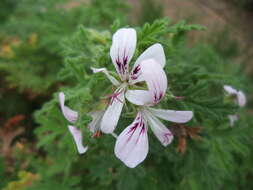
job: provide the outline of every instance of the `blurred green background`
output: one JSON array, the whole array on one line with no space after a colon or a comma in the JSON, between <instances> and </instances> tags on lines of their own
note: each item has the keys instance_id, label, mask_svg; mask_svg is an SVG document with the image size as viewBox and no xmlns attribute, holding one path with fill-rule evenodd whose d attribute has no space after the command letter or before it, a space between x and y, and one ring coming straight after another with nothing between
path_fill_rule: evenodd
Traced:
<instances>
[{"instance_id":1,"label":"blurred green background","mask_svg":"<svg viewBox=\"0 0 253 190\"><path fill-rule=\"evenodd\" d=\"M253 27L252 23L253 0L247 0L146 0L36 0L0 0L0 7L0 185L0 189L7 190L18 190L33 189L37 190L100 189L195 189L253 189L252 129L252 114L253 48ZM189 65L206 69L207 73L223 75L227 73L231 76L228 80L222 79L224 83L228 81L246 93L248 101L246 110L241 125L248 129L240 129L240 123L232 132L228 132L227 136L223 134L200 148L189 139L189 149L196 148L189 153L181 154L176 151L174 156L167 152L164 157L159 156L155 160L154 155L163 153L156 143L151 145L152 152L148 164L132 170L120 165L113 154L112 148L108 151L103 151L103 148L113 147L114 143L110 137L105 137L105 142L100 139L92 140L93 150L83 156L78 156L70 138L61 134L68 133L58 110L55 93L62 89L66 89L72 97L80 97L83 93L87 93L87 100L83 97L83 101L89 101L89 91L84 87L76 85L72 90L67 89L77 81L71 77L75 74L73 67L74 62L82 63L105 60L109 44L104 48L96 44L107 42L110 37L110 33L122 26L140 27L140 33L145 34L143 27L145 23L151 23L151 29L156 27L160 30L167 25L156 20L164 18L168 21L173 38L167 48L171 53L170 61L187 62ZM192 31L194 27L187 28L185 23L196 24L204 26L206 30ZM204 169L206 152L209 152L210 165ZM207 140L211 136L206 130L203 135ZM178 76L180 72L175 69L169 72ZM94 53L88 51L96 51L104 55L99 57ZM155 34L160 32L154 31L154 36L149 41L158 39ZM90 74L86 65L84 72ZM178 165L171 161L178 160ZM199 156L200 161L193 160ZM188 68L182 67L182 72ZM95 36L90 37L89 32ZM94 55L94 59L88 56ZM113 163L111 167L107 165Z\"/></svg>"}]
</instances>

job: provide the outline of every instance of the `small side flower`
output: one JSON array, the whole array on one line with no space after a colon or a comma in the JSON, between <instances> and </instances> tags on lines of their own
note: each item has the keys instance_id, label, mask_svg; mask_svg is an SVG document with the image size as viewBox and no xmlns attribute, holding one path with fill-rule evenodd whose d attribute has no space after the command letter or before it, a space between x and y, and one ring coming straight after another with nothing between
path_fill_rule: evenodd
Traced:
<instances>
[{"instance_id":1,"label":"small side flower","mask_svg":"<svg viewBox=\"0 0 253 190\"><path fill-rule=\"evenodd\" d=\"M65 105L65 94L62 92L60 92L59 95L59 99L61 110L66 120L73 124L76 123L76 122L78 118L78 112L73 110L66 106ZM88 149L88 146L84 146L82 142L82 134L81 130L80 130L76 127L72 125L68 125L68 128L75 142L77 149L80 155L81 154L85 153Z\"/></svg>"},{"instance_id":2,"label":"small side flower","mask_svg":"<svg viewBox=\"0 0 253 190\"><path fill-rule=\"evenodd\" d=\"M238 105L240 106L238 107L244 107L246 104L246 100L247 102L245 94L241 91L239 89L239 91L234 88L233 87L228 85L224 85L224 87L223 87L225 91L226 91L229 96L235 96L234 102ZM229 120L230 122L230 126L234 126L235 123L239 118L237 114L233 114L235 115L228 115Z\"/></svg>"}]
</instances>

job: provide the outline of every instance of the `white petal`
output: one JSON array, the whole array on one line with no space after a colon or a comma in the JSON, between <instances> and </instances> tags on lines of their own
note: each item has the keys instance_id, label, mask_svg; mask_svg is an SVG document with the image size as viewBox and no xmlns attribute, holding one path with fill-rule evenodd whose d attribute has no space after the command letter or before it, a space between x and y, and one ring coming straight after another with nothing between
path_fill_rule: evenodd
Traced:
<instances>
[{"instance_id":1,"label":"white petal","mask_svg":"<svg viewBox=\"0 0 253 190\"><path fill-rule=\"evenodd\" d=\"M239 91L237 95L237 100L240 107L241 107L245 106L246 102L246 98L245 94L241 91Z\"/></svg>"},{"instance_id":2,"label":"white petal","mask_svg":"<svg viewBox=\"0 0 253 190\"><path fill-rule=\"evenodd\" d=\"M136 105L149 105L153 101L149 92L150 91L142 90L127 90L126 95L125 93L127 100L128 98L128 101Z\"/></svg>"},{"instance_id":3,"label":"white petal","mask_svg":"<svg viewBox=\"0 0 253 190\"><path fill-rule=\"evenodd\" d=\"M138 113L133 123L124 129L117 139L114 151L116 156L127 166L131 168L135 167L142 162L146 158L148 151L148 147L149 149L148 143L147 126L140 113Z\"/></svg>"},{"instance_id":4,"label":"white petal","mask_svg":"<svg viewBox=\"0 0 253 190\"><path fill-rule=\"evenodd\" d=\"M82 141L82 134L80 130L74 126L70 126L69 124L68 128L73 137L74 140L77 147L78 152L81 154L85 153L87 151L88 147L89 146L84 147Z\"/></svg>"},{"instance_id":5,"label":"white petal","mask_svg":"<svg viewBox=\"0 0 253 190\"><path fill-rule=\"evenodd\" d=\"M154 104L158 103L166 93L167 87L167 77L161 65L154 60L153 59L149 59L142 62L141 63L141 69L143 77L144 78L146 82Z\"/></svg>"},{"instance_id":6,"label":"white petal","mask_svg":"<svg viewBox=\"0 0 253 190\"><path fill-rule=\"evenodd\" d=\"M234 123L238 120L238 116L236 115L230 115L228 116L230 123L231 124L229 125L234 126Z\"/></svg>"},{"instance_id":7,"label":"white petal","mask_svg":"<svg viewBox=\"0 0 253 190\"><path fill-rule=\"evenodd\" d=\"M118 86L120 84L118 80L113 77L113 76L109 74L108 70L105 68L95 68L91 67L91 68L94 73L103 72L111 82L113 85Z\"/></svg>"},{"instance_id":8,"label":"white petal","mask_svg":"<svg viewBox=\"0 0 253 190\"><path fill-rule=\"evenodd\" d=\"M74 123L75 123L78 117L78 112L75 111L66 106L65 105L65 94L62 92L60 92L59 95L59 100L61 109L64 116L69 122Z\"/></svg>"},{"instance_id":9,"label":"white petal","mask_svg":"<svg viewBox=\"0 0 253 190\"><path fill-rule=\"evenodd\" d=\"M170 121L177 123L183 123L187 122L192 119L193 115L193 112L191 111L183 111L167 110L159 109L149 108L150 112L156 116L160 118L165 120Z\"/></svg>"},{"instance_id":10,"label":"white petal","mask_svg":"<svg viewBox=\"0 0 253 190\"><path fill-rule=\"evenodd\" d=\"M110 55L116 69L122 80L126 80L128 73L128 66L131 59L133 57L136 46L137 38L135 29L131 28L121 28L113 35L112 44L110 51Z\"/></svg>"},{"instance_id":11,"label":"white petal","mask_svg":"<svg viewBox=\"0 0 253 190\"><path fill-rule=\"evenodd\" d=\"M120 88L118 88L115 92L114 94L118 95L117 96L116 98L114 97L111 98L111 101L102 119L101 124L101 130L105 133L112 133L116 127L122 110L124 103L124 89Z\"/></svg>"},{"instance_id":12,"label":"white petal","mask_svg":"<svg viewBox=\"0 0 253 190\"><path fill-rule=\"evenodd\" d=\"M144 111L146 120L148 121L150 127L155 135L162 144L164 146L166 146L171 143L173 139L173 135L169 129L158 119L153 115L150 112Z\"/></svg>"},{"instance_id":13,"label":"white petal","mask_svg":"<svg viewBox=\"0 0 253 190\"><path fill-rule=\"evenodd\" d=\"M89 130L93 133L96 133L100 128L102 118L104 114L104 111L94 111L87 114L90 115L92 118L92 120L88 125Z\"/></svg>"},{"instance_id":14,"label":"white petal","mask_svg":"<svg viewBox=\"0 0 253 190\"><path fill-rule=\"evenodd\" d=\"M224 85L224 90L230 95L236 95L237 99L236 101L240 107L241 107L245 106L246 102L246 98L245 94L241 91L239 91L235 89L231 86L228 85Z\"/></svg>"},{"instance_id":15,"label":"white petal","mask_svg":"<svg viewBox=\"0 0 253 190\"><path fill-rule=\"evenodd\" d=\"M166 60L164 51L162 45L158 43L155 44L151 46L142 53L138 58L135 63L133 68L131 72L130 81L130 83L134 83L139 82L144 80L141 74L140 65L141 62L148 59L152 59L156 61L157 63L161 64L162 67L164 67L166 63Z\"/></svg>"},{"instance_id":16,"label":"white petal","mask_svg":"<svg viewBox=\"0 0 253 190\"><path fill-rule=\"evenodd\" d=\"M233 88L233 87L228 85L224 85L224 87L223 87L225 91L229 94L233 95L234 93L236 95L237 94L237 90Z\"/></svg>"}]
</instances>

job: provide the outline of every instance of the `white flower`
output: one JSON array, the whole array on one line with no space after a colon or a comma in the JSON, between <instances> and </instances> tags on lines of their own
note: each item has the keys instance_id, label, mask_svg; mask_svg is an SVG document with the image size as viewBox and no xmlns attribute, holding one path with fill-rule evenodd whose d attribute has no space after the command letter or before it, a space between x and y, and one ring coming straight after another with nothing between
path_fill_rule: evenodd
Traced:
<instances>
[{"instance_id":1,"label":"white flower","mask_svg":"<svg viewBox=\"0 0 253 190\"><path fill-rule=\"evenodd\" d=\"M119 81L109 74L106 68L91 68L94 73L103 72L112 83L114 85L118 87L111 97L110 103L102 118L101 123L101 130L105 133L112 133L116 127L120 117L125 99L125 94L128 85L132 85L143 80L142 74L140 68L140 62L151 59L161 64L162 68L166 63L163 47L159 44L155 44L150 47L142 53L136 61L130 73L129 70L129 64L134 54L136 46L137 38L135 29L131 28L122 28L117 31L113 36L112 43L110 50L110 55L113 63L121 81Z\"/></svg>"},{"instance_id":2,"label":"white flower","mask_svg":"<svg viewBox=\"0 0 253 190\"><path fill-rule=\"evenodd\" d=\"M135 167L139 164L146 158L148 151L148 137L147 133L149 125L154 134L162 144L162 145L166 146L171 143L173 139L173 135L171 132L158 118L178 123L184 123L190 120L193 116L193 111L180 111L170 110L156 109L151 107L155 105L165 96L167 87L167 78L162 66L162 64L153 59L149 59L147 60L143 60L140 64L140 69L142 73L142 78L146 81L149 91L141 90L130 90L126 92L126 98L134 104L141 106L137 115L133 123L124 129L117 139L114 151L117 157L127 166L131 168Z\"/></svg>"},{"instance_id":3,"label":"white flower","mask_svg":"<svg viewBox=\"0 0 253 190\"><path fill-rule=\"evenodd\" d=\"M75 123L77 121L78 117L78 112L75 111L66 106L65 105L65 94L62 92L60 92L59 95L59 99L61 110L65 118L71 123ZM84 147L82 141L82 133L79 129L72 125L68 125L68 128L70 132L73 137L74 140L77 147L78 152L81 154L85 153L87 151L88 147L89 146Z\"/></svg>"},{"instance_id":4,"label":"white flower","mask_svg":"<svg viewBox=\"0 0 253 190\"><path fill-rule=\"evenodd\" d=\"M228 94L228 95L237 97L235 99L235 103L239 105L240 107L244 107L246 104L246 98L245 94L241 91L239 91L235 89L231 86L227 85L224 85L224 89ZM229 115L228 117L230 121L230 125L233 126L235 122L236 121L238 120L238 116L236 114L234 115Z\"/></svg>"},{"instance_id":5,"label":"white flower","mask_svg":"<svg viewBox=\"0 0 253 190\"><path fill-rule=\"evenodd\" d=\"M233 95L236 96L235 102L241 107L244 107L246 104L246 98L245 94L241 91L239 91L235 89L231 86L227 85L224 85L224 89L229 95Z\"/></svg>"}]
</instances>

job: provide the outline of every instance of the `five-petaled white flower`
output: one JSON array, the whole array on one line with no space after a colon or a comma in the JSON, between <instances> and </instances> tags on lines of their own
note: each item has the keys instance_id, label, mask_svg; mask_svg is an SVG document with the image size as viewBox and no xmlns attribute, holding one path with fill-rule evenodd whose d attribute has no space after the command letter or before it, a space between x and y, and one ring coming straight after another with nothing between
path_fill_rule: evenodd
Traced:
<instances>
[{"instance_id":1,"label":"five-petaled white flower","mask_svg":"<svg viewBox=\"0 0 253 190\"><path fill-rule=\"evenodd\" d=\"M235 100L234 98L235 103L239 105L240 107L244 107L246 104L246 98L245 94L241 91L239 91L235 89L231 86L227 85L224 85L224 90L229 94L227 95L234 96L235 96ZM233 126L236 120L237 122L238 118L238 115L234 114L235 115L229 115L228 117L230 121L230 125Z\"/></svg>"},{"instance_id":2,"label":"five-petaled white flower","mask_svg":"<svg viewBox=\"0 0 253 190\"><path fill-rule=\"evenodd\" d=\"M127 166L131 168L135 167L139 164L146 158L148 151L148 136L147 134L149 125L154 134L162 144L162 145L166 146L172 142L173 135L170 131L158 118L178 123L184 123L190 120L193 116L193 111L179 111L171 110L155 109L151 107L155 105L165 96L167 88L167 78L165 73L163 69L163 65L157 60L152 59L148 59L141 61L140 66L140 71L141 69L143 79L145 80L147 84L148 90L128 90L126 93L126 98L132 103L140 106L138 113L133 123L124 129L117 139L114 151L117 157ZM166 60L163 57L162 60Z\"/></svg>"},{"instance_id":3,"label":"five-petaled white flower","mask_svg":"<svg viewBox=\"0 0 253 190\"><path fill-rule=\"evenodd\" d=\"M134 54L137 40L136 33L135 29L131 28L121 28L113 35L112 44L110 51L110 55L113 63L119 76L121 81L119 81L109 74L106 68L92 68L94 73L103 72L107 77L117 88L114 93L110 97L110 102L101 120L101 130L105 133L112 133L116 127L124 104L125 98L125 94L127 90L127 85L132 85L136 83L144 80L140 68L140 63L146 60L153 60L161 64L161 67L164 67L166 61L163 48L160 44L155 44L150 47L143 52L138 58L135 63L130 73L129 70L129 64Z\"/></svg>"},{"instance_id":4,"label":"five-petaled white flower","mask_svg":"<svg viewBox=\"0 0 253 190\"><path fill-rule=\"evenodd\" d=\"M71 123L76 123L76 122L78 118L78 112L73 110L66 106L65 105L65 94L62 92L60 92L59 95L59 99L61 110L65 118L66 119ZM88 147L89 146L84 147L82 141L82 133L79 129L72 125L68 125L68 128L70 132L73 137L74 140L77 147L78 152L81 154L85 153L87 151Z\"/></svg>"}]
</instances>

